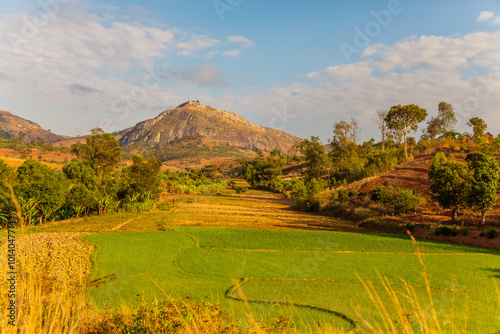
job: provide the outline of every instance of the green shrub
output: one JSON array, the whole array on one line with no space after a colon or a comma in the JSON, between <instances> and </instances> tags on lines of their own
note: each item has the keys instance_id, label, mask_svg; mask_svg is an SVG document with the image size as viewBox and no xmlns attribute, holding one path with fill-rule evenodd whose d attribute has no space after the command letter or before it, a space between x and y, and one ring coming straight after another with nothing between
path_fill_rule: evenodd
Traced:
<instances>
[{"instance_id":1,"label":"green shrub","mask_svg":"<svg viewBox=\"0 0 500 334\"><path fill-rule=\"evenodd\" d=\"M372 201L380 201L382 197L382 193L385 189L387 187L379 186L378 187L371 190L370 197Z\"/></svg>"},{"instance_id":2,"label":"green shrub","mask_svg":"<svg viewBox=\"0 0 500 334\"><path fill-rule=\"evenodd\" d=\"M367 191L362 191L358 194L360 197L364 197L367 196L368 192L367 194Z\"/></svg>"},{"instance_id":3,"label":"green shrub","mask_svg":"<svg viewBox=\"0 0 500 334\"><path fill-rule=\"evenodd\" d=\"M337 194L336 192L332 192L330 195L329 200L330 203L333 203L337 198Z\"/></svg>"},{"instance_id":4,"label":"green shrub","mask_svg":"<svg viewBox=\"0 0 500 334\"><path fill-rule=\"evenodd\" d=\"M469 227L467 226L462 226L461 231L462 229L462 234L465 236L467 236L469 232Z\"/></svg>"},{"instance_id":5,"label":"green shrub","mask_svg":"<svg viewBox=\"0 0 500 334\"><path fill-rule=\"evenodd\" d=\"M234 186L234 188L237 194L240 194L246 192L248 189L248 187L244 186Z\"/></svg>"},{"instance_id":6,"label":"green shrub","mask_svg":"<svg viewBox=\"0 0 500 334\"><path fill-rule=\"evenodd\" d=\"M379 186L371 191L371 199L374 201L379 201L383 203L386 207L392 208L395 214L403 214L413 212L417 210L418 208L423 206L426 202L424 197L417 193L414 193L413 189L405 189L397 187L389 186Z\"/></svg>"},{"instance_id":7,"label":"green shrub","mask_svg":"<svg viewBox=\"0 0 500 334\"><path fill-rule=\"evenodd\" d=\"M453 235L453 230L451 227L447 226L441 226L435 229L435 235L441 235L446 236ZM456 234L456 228L455 230L455 236Z\"/></svg>"},{"instance_id":8,"label":"green shrub","mask_svg":"<svg viewBox=\"0 0 500 334\"><path fill-rule=\"evenodd\" d=\"M342 188L343 189L339 189L337 193L338 200L341 202L345 202L348 198L349 197L348 194L347 190Z\"/></svg>"},{"instance_id":9,"label":"green shrub","mask_svg":"<svg viewBox=\"0 0 500 334\"><path fill-rule=\"evenodd\" d=\"M496 229L490 229L486 232L486 236L488 239L492 239L498 236L498 233Z\"/></svg>"},{"instance_id":10,"label":"green shrub","mask_svg":"<svg viewBox=\"0 0 500 334\"><path fill-rule=\"evenodd\" d=\"M357 195L357 191L352 190L348 192L348 197L355 197Z\"/></svg>"}]
</instances>

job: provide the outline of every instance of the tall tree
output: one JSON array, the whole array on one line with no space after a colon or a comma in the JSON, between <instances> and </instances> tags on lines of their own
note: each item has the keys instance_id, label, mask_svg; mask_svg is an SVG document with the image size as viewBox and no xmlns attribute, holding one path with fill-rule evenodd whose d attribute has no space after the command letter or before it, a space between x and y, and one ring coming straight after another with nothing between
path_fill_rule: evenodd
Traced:
<instances>
[{"instance_id":1,"label":"tall tree","mask_svg":"<svg viewBox=\"0 0 500 334\"><path fill-rule=\"evenodd\" d=\"M393 130L401 135L404 139L404 145L405 157L408 158L407 149L407 136L410 131L416 131L418 128L418 123L424 121L427 116L427 111L414 104L408 105L398 105L391 107L386 117L386 121L389 129Z\"/></svg>"},{"instance_id":2,"label":"tall tree","mask_svg":"<svg viewBox=\"0 0 500 334\"><path fill-rule=\"evenodd\" d=\"M442 119L438 117L433 117L428 121L427 122L426 135L432 140L434 140L438 135L443 133L443 124L444 124Z\"/></svg>"},{"instance_id":3,"label":"tall tree","mask_svg":"<svg viewBox=\"0 0 500 334\"><path fill-rule=\"evenodd\" d=\"M496 197L499 190L499 173L500 169L498 164L493 157L488 156L482 153L474 152L476 153L469 153L466 158L466 161L472 173L472 178L471 187L468 198L468 205L471 209L480 211L482 216L481 223L484 226L486 213L491 210L496 202Z\"/></svg>"},{"instance_id":4,"label":"tall tree","mask_svg":"<svg viewBox=\"0 0 500 334\"><path fill-rule=\"evenodd\" d=\"M50 168L43 164L33 159L28 159L17 169L17 177L19 182L15 187L16 195L26 203L31 199L36 202L36 210L39 217L40 223L50 219L56 218L55 214L60 207L64 204L67 187L66 180L61 172Z\"/></svg>"},{"instance_id":5,"label":"tall tree","mask_svg":"<svg viewBox=\"0 0 500 334\"><path fill-rule=\"evenodd\" d=\"M457 122L457 121L454 110L452 105L443 101L438 104L438 117L441 121L441 130L440 134L444 136L447 132L451 132L455 131L454 128Z\"/></svg>"},{"instance_id":6,"label":"tall tree","mask_svg":"<svg viewBox=\"0 0 500 334\"><path fill-rule=\"evenodd\" d=\"M306 181L314 178L321 178L325 171L325 165L326 153L325 146L321 142L319 138L312 135L310 140L305 140L301 142L300 147L301 152L305 157L307 169L305 173L306 173Z\"/></svg>"},{"instance_id":7,"label":"tall tree","mask_svg":"<svg viewBox=\"0 0 500 334\"><path fill-rule=\"evenodd\" d=\"M436 155L429 171L430 190L432 198L438 202L443 208L451 209L452 213L451 218L454 222L457 213L460 208L464 208L469 194L471 177L467 164L456 162L446 162L446 158L443 162L442 156Z\"/></svg>"},{"instance_id":8,"label":"tall tree","mask_svg":"<svg viewBox=\"0 0 500 334\"><path fill-rule=\"evenodd\" d=\"M484 138L484 135L487 128L487 125L485 121L478 117L472 117L467 124L469 126L473 128L473 137L475 141L481 141L482 138Z\"/></svg>"},{"instance_id":9,"label":"tall tree","mask_svg":"<svg viewBox=\"0 0 500 334\"><path fill-rule=\"evenodd\" d=\"M387 110L379 109L376 116L373 120L377 125L380 131L381 131L382 143L382 151L385 151L385 143L387 127L387 123L386 123L385 119L387 116L388 112Z\"/></svg>"},{"instance_id":10,"label":"tall tree","mask_svg":"<svg viewBox=\"0 0 500 334\"><path fill-rule=\"evenodd\" d=\"M357 118L351 117L351 123L350 121L351 127L351 141L356 144L358 143L361 137L361 128L358 124Z\"/></svg>"},{"instance_id":11,"label":"tall tree","mask_svg":"<svg viewBox=\"0 0 500 334\"><path fill-rule=\"evenodd\" d=\"M129 184L131 194L137 194L140 196L145 196L148 192L154 199L158 198L161 181L161 167L162 163L155 157L150 157L146 162L140 154L135 154L132 158L133 164L125 170L128 174L128 186Z\"/></svg>"},{"instance_id":12,"label":"tall tree","mask_svg":"<svg viewBox=\"0 0 500 334\"><path fill-rule=\"evenodd\" d=\"M88 163L95 171L101 184L107 176L118 164L121 158L121 149L118 141L115 137L99 128L91 129L92 134L86 137L86 145L79 142L71 146L72 153L76 153L77 157Z\"/></svg>"},{"instance_id":13,"label":"tall tree","mask_svg":"<svg viewBox=\"0 0 500 334\"><path fill-rule=\"evenodd\" d=\"M333 138L332 143L336 144L342 148L344 148L350 143L356 143L360 139L360 135L361 129L358 124L358 122L355 118L351 118L351 122L341 121L334 124L333 131Z\"/></svg>"}]
</instances>

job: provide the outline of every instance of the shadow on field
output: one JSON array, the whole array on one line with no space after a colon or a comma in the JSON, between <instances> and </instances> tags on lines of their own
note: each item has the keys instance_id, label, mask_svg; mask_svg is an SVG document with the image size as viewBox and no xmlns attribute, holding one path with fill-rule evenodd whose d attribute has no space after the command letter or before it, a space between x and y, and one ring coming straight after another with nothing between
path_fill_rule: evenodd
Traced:
<instances>
[{"instance_id":1,"label":"shadow on field","mask_svg":"<svg viewBox=\"0 0 500 334\"><path fill-rule=\"evenodd\" d=\"M500 268L483 268L483 270L492 272L493 273L495 274L489 276L489 277L494 278L500 279Z\"/></svg>"}]
</instances>

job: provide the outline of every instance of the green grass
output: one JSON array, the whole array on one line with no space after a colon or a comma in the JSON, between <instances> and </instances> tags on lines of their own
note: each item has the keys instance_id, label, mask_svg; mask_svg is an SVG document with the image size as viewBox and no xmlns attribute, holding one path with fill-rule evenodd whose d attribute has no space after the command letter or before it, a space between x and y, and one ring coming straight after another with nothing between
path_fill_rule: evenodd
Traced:
<instances>
[{"instance_id":1,"label":"green grass","mask_svg":"<svg viewBox=\"0 0 500 334\"><path fill-rule=\"evenodd\" d=\"M160 299L190 296L197 300L209 299L218 301L238 319L244 318L243 303L225 297L225 292L243 277L249 278L241 290L248 300L276 302L291 301L296 304L312 306L341 313L353 319L378 322L380 315L368 298L366 290L360 280L373 283L375 288L385 300L390 312L395 312L380 282L385 276L400 296L406 294L403 283L410 284L424 307L428 305L422 269L409 238L400 236L358 234L339 232L266 230L171 226L165 232L115 233L86 236L87 240L100 246L96 256L95 278L116 274L116 280L106 283L94 291L93 298L100 307L136 302L138 295ZM467 315L467 333L485 333L498 331L500 327L498 296L493 282L500 280L500 261L499 252L429 241L418 241L427 270L438 315L446 332L450 331L451 319L457 329L463 330ZM292 309L296 321L301 329L313 328L318 322L330 322L347 329L348 323L327 313L297 306ZM250 303L255 317L278 317L280 312L292 312L288 308L255 303ZM160 221L163 215L149 216ZM143 217L129 224L139 224ZM409 300L404 306L411 310ZM451 316L452 300L454 312Z\"/></svg>"}]
</instances>

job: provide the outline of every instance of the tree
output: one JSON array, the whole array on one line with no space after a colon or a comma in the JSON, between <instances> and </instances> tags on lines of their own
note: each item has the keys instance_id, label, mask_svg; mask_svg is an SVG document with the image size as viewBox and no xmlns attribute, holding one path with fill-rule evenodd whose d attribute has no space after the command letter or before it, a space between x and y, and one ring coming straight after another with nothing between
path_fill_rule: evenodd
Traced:
<instances>
[{"instance_id":1,"label":"tree","mask_svg":"<svg viewBox=\"0 0 500 334\"><path fill-rule=\"evenodd\" d=\"M22 201L27 202L31 199L37 202L36 211L39 217L40 223L49 219L56 218L55 214L59 209L64 204L67 186L63 174L57 170L51 169L45 165L33 159L28 159L17 169L17 177L19 182L15 187L15 192Z\"/></svg>"},{"instance_id":2,"label":"tree","mask_svg":"<svg viewBox=\"0 0 500 334\"><path fill-rule=\"evenodd\" d=\"M105 132L100 128L96 128L90 131L92 134L86 137L86 144L78 143L71 145L71 151L77 155L77 157L88 163L95 171L99 181L101 184L110 172L117 166L121 159L121 149L118 140L110 134Z\"/></svg>"},{"instance_id":3,"label":"tree","mask_svg":"<svg viewBox=\"0 0 500 334\"><path fill-rule=\"evenodd\" d=\"M391 107L385 119L387 123L388 128L394 131L400 135L404 140L404 145L405 157L408 158L407 149L407 136L410 131L416 131L418 128L418 123L424 121L427 116L427 111L421 108L416 105L411 104L409 105L398 105Z\"/></svg>"},{"instance_id":4,"label":"tree","mask_svg":"<svg viewBox=\"0 0 500 334\"><path fill-rule=\"evenodd\" d=\"M482 216L481 221L481 225L485 225L485 220L486 212L492 209L496 201L496 196L499 190L499 173L500 169L497 162L493 158L481 153L474 152L476 153L469 153L466 157L466 161L472 174L470 191L467 200L469 208L480 211Z\"/></svg>"},{"instance_id":5,"label":"tree","mask_svg":"<svg viewBox=\"0 0 500 334\"><path fill-rule=\"evenodd\" d=\"M141 154L135 154L132 158L133 164L124 171L128 174L128 184L130 188L130 193L139 195L139 197L143 196L148 193L151 194L152 198L157 199L159 194L159 190L161 182L161 167L162 163L155 157L150 157L146 162Z\"/></svg>"},{"instance_id":6,"label":"tree","mask_svg":"<svg viewBox=\"0 0 500 334\"><path fill-rule=\"evenodd\" d=\"M443 101L438 104L438 117L441 121L441 129L440 133L443 137L447 132L454 132L455 130L454 128L457 122L457 119L456 119L454 110L452 105Z\"/></svg>"},{"instance_id":7,"label":"tree","mask_svg":"<svg viewBox=\"0 0 500 334\"><path fill-rule=\"evenodd\" d=\"M14 207L11 201L11 194L10 190L11 184L11 179L13 175L12 169L0 158L0 222L7 223L11 219L14 214Z\"/></svg>"},{"instance_id":8,"label":"tree","mask_svg":"<svg viewBox=\"0 0 500 334\"><path fill-rule=\"evenodd\" d=\"M321 142L319 138L311 135L311 140L305 140L301 142L300 147L301 152L304 156L306 161L307 168L305 172L307 181L313 178L321 178L325 171L325 167L326 153L325 146Z\"/></svg>"},{"instance_id":9,"label":"tree","mask_svg":"<svg viewBox=\"0 0 500 334\"><path fill-rule=\"evenodd\" d=\"M344 148L350 143L356 143L359 139L361 130L356 119L351 117L351 122L349 123L345 121L340 121L334 124L333 134L333 138L332 143L336 144L342 148Z\"/></svg>"},{"instance_id":10,"label":"tree","mask_svg":"<svg viewBox=\"0 0 500 334\"><path fill-rule=\"evenodd\" d=\"M456 162L447 162L445 157L444 162L443 159L444 153L438 153L435 157L432 165L429 171L430 190L432 198L438 202L443 208L450 209L452 210L451 220L455 221L458 210L465 207L468 195L469 197L471 177L467 164Z\"/></svg>"},{"instance_id":11,"label":"tree","mask_svg":"<svg viewBox=\"0 0 500 334\"><path fill-rule=\"evenodd\" d=\"M62 170L66 177L68 179L78 183L82 184L90 190L95 189L98 180L95 171L91 168L89 164L79 159L72 159L69 163L63 166Z\"/></svg>"},{"instance_id":12,"label":"tree","mask_svg":"<svg viewBox=\"0 0 500 334\"><path fill-rule=\"evenodd\" d=\"M444 123L442 119L438 117L432 117L427 123L426 133L429 139L433 140L440 134L442 134L443 130L442 131Z\"/></svg>"},{"instance_id":13,"label":"tree","mask_svg":"<svg viewBox=\"0 0 500 334\"><path fill-rule=\"evenodd\" d=\"M469 126L473 128L473 137L474 141L479 142L481 142L484 138L484 134L487 128L487 125L485 121L478 117L472 117L467 124Z\"/></svg>"},{"instance_id":14,"label":"tree","mask_svg":"<svg viewBox=\"0 0 500 334\"><path fill-rule=\"evenodd\" d=\"M65 204L66 209L70 212L72 217L76 216L77 217L81 214L85 215L85 216L89 214L93 207L97 206L97 201L94 193L89 190L86 186L80 183L76 183L71 186L66 197Z\"/></svg>"},{"instance_id":15,"label":"tree","mask_svg":"<svg viewBox=\"0 0 500 334\"><path fill-rule=\"evenodd\" d=\"M376 118L372 119L377 125L381 132L382 142L382 151L385 151L385 140L387 128L387 124L385 120L387 116L388 112L387 110L379 109L377 112Z\"/></svg>"}]
</instances>

